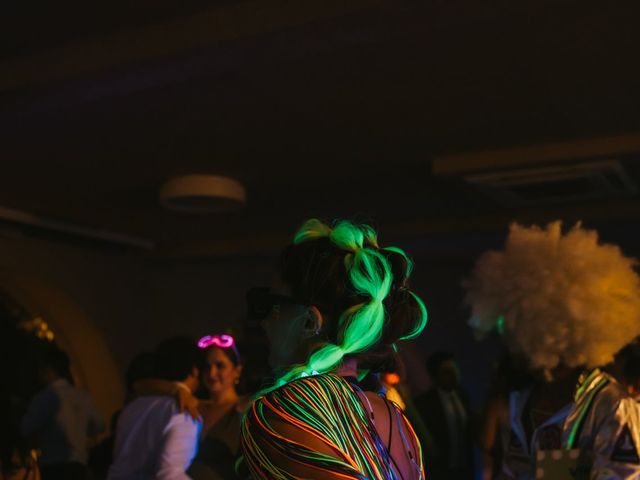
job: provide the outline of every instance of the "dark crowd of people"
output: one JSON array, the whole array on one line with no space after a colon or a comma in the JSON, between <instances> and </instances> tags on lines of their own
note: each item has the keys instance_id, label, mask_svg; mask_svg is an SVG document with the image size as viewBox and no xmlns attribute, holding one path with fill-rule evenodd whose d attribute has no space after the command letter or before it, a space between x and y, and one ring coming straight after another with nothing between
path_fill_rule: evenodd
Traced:
<instances>
[{"instance_id":1,"label":"dark crowd of people","mask_svg":"<svg viewBox=\"0 0 640 480\"><path fill-rule=\"evenodd\" d=\"M0 479L131 480L156 479L422 479L438 480L505 479L640 479L640 342L640 283L634 263L613 246L600 244L595 233L576 226L564 234L557 223L544 228L513 226L504 250L484 253L464 283L472 316L470 326L479 332L498 331L505 349L495 361L487 398L480 410L472 407L455 355L447 350L427 352L425 366L432 385L426 392L411 392L403 369L401 342L419 336L427 323L427 309L410 285L412 261L400 248L380 246L373 228L344 221L328 224L313 219L305 222L281 256L276 282L269 287L250 289L247 295L249 319L245 328L196 338L176 335L132 359L125 374L126 400L107 425L87 392L75 385L68 355L52 342L36 341L16 329L12 349L30 349L30 365L7 377L10 386L2 394ZM28 388L23 380L30 374L39 381L39 388ZM1 361L10 362L10 348Z\"/></svg>"}]
</instances>

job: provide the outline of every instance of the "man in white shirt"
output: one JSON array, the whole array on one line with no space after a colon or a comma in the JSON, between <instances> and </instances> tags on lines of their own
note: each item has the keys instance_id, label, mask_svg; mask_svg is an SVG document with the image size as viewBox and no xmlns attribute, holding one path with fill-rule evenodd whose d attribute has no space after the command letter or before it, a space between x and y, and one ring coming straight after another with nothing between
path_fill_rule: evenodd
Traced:
<instances>
[{"instance_id":1,"label":"man in white shirt","mask_svg":"<svg viewBox=\"0 0 640 480\"><path fill-rule=\"evenodd\" d=\"M179 411L175 399L169 396L144 396L131 401L123 410L118 421L114 451L114 461L109 470L108 480L185 480L191 478L185 473L196 454L201 422L192 419L190 415ZM178 382L180 386L193 392L198 388L201 363L201 354L194 340L186 337L173 337L160 345L156 351L156 378Z\"/></svg>"},{"instance_id":2,"label":"man in white shirt","mask_svg":"<svg viewBox=\"0 0 640 480\"><path fill-rule=\"evenodd\" d=\"M20 427L22 435L33 440L41 451L40 463L43 480L51 480L62 479L66 480L85 479L88 454L88 439L101 433L104 428L103 420L97 411L88 393L75 387L71 380L69 359L65 352L56 347L52 347L44 352L40 361L40 378L45 387L33 397L23 418Z\"/></svg>"}]
</instances>

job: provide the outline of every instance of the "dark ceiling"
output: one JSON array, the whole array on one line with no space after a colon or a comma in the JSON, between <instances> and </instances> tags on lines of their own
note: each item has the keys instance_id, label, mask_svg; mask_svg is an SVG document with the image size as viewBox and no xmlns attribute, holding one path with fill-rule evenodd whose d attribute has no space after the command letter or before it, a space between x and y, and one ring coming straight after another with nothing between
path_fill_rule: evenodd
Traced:
<instances>
[{"instance_id":1,"label":"dark ceiling","mask_svg":"<svg viewBox=\"0 0 640 480\"><path fill-rule=\"evenodd\" d=\"M234 250L228 245L257 245L257 234L279 239L307 215L354 215L388 225L400 235L499 226L515 216L542 220L556 216L604 218L614 204L627 222L638 220L637 197L517 212L494 202L458 180L433 174L430 160L441 155L604 136L640 131L640 69L638 65L640 4L636 2L607 2L563 0L489 1L466 0L389 2L368 0L311 2L302 5L270 0L210 3L192 0L135 1L123 2L58 2L33 18L34 2L17 2L2 14L0 77L0 206L148 239L169 250L207 245L210 252ZM233 175L247 186L249 201L245 210L226 214L191 216L164 211L156 202L158 186L171 175L194 172Z\"/></svg>"}]
</instances>

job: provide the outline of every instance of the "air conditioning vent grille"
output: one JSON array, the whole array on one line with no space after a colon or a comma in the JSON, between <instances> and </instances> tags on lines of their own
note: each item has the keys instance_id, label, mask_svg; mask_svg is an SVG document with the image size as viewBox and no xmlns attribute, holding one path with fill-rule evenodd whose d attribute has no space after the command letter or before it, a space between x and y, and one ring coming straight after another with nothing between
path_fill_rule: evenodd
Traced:
<instances>
[{"instance_id":1,"label":"air conditioning vent grille","mask_svg":"<svg viewBox=\"0 0 640 480\"><path fill-rule=\"evenodd\" d=\"M464 177L466 181L500 202L513 206L539 205L615 197L631 196L636 194L637 188L619 161L614 159L557 165L469 175Z\"/></svg>"}]
</instances>

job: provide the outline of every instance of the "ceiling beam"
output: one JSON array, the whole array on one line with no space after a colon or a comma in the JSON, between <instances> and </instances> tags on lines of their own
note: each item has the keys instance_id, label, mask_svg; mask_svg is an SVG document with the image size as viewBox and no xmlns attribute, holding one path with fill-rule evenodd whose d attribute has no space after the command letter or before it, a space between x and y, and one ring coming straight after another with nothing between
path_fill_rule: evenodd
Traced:
<instances>
[{"instance_id":1,"label":"ceiling beam","mask_svg":"<svg viewBox=\"0 0 640 480\"><path fill-rule=\"evenodd\" d=\"M615 157L616 156L640 153L640 132L626 134L570 141L566 141L525 147L446 155L435 158L432 162L432 170L435 175L462 174L507 168L516 168L536 164L542 164L566 161L572 161L607 156Z\"/></svg>"},{"instance_id":2,"label":"ceiling beam","mask_svg":"<svg viewBox=\"0 0 640 480\"><path fill-rule=\"evenodd\" d=\"M39 230L56 234L63 234L75 239L94 241L107 244L145 250L152 250L156 245L150 240L131 235L113 232L102 228L98 228L88 227L65 221L58 220L28 212L4 207L0 206L0 222L4 221L12 224L34 228Z\"/></svg>"}]
</instances>

